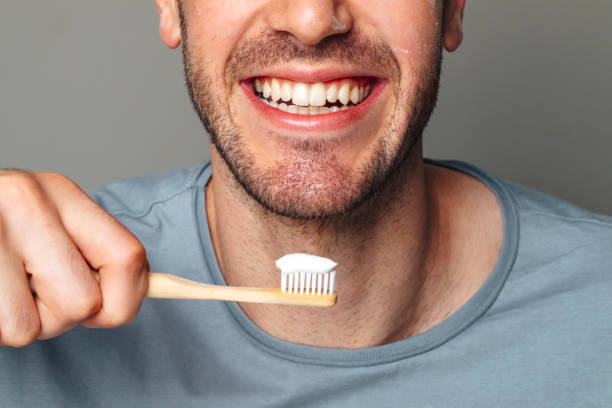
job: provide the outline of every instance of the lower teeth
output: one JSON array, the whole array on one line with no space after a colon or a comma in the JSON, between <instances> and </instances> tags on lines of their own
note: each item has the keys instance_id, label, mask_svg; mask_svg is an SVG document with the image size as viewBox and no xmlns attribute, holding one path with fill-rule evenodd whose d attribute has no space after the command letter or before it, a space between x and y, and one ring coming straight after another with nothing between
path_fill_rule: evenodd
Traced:
<instances>
[{"instance_id":1,"label":"lower teeth","mask_svg":"<svg viewBox=\"0 0 612 408\"><path fill-rule=\"evenodd\" d=\"M270 106L292 114L311 115L316 115L333 113L341 111L347 110L356 105L348 106L333 106L329 107L323 106L319 107L315 106L309 106L307 107L295 105L292 104L288 106L285 102L279 103L275 101L270 101L266 99L259 97L260 100Z\"/></svg>"}]
</instances>

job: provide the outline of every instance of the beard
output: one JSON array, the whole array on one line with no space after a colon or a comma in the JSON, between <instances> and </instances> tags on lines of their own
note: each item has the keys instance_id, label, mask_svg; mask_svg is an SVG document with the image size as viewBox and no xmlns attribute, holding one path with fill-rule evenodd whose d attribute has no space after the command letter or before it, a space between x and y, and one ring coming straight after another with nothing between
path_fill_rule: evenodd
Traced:
<instances>
[{"instance_id":1,"label":"beard","mask_svg":"<svg viewBox=\"0 0 612 408\"><path fill-rule=\"evenodd\" d=\"M226 92L229 96L241 77L241 67L269 67L271 63L297 62L313 64L331 62L365 69L376 67L378 72L383 72L396 103L382 130L383 134L369 149L366 160L353 169L342 166L335 153L341 142L334 140L289 140L283 148L283 153L272 165L262 166L246 143L247 137L235 120L226 98L217 90L211 75L206 72L205 54L199 57L189 42L188 29L181 7L182 46L186 83L193 106L217 151L242 189L263 208L273 214L297 220L321 220L347 216L370 199L387 184L409 156L413 147L421 138L437 99L442 54L441 41L435 55L423 71L410 73L415 79L415 88L412 92L400 89L400 73L399 62L388 45L362 37L355 31L325 39L315 46L309 47L300 45L287 33L265 33L253 40L245 40L238 44L228 60L225 71Z\"/></svg>"}]
</instances>

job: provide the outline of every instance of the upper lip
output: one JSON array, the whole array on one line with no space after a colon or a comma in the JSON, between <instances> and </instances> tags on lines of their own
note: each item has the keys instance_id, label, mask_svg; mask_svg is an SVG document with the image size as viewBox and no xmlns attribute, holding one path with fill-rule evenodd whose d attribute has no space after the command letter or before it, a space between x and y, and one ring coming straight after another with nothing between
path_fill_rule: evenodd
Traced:
<instances>
[{"instance_id":1,"label":"upper lip","mask_svg":"<svg viewBox=\"0 0 612 408\"><path fill-rule=\"evenodd\" d=\"M290 66L292 67L286 67L263 70L244 77L245 80L261 77L271 77L282 78L297 82L324 82L338 79L356 77L369 77L382 78L381 74L376 72L346 68L339 68L331 67L314 69L311 67Z\"/></svg>"}]
</instances>

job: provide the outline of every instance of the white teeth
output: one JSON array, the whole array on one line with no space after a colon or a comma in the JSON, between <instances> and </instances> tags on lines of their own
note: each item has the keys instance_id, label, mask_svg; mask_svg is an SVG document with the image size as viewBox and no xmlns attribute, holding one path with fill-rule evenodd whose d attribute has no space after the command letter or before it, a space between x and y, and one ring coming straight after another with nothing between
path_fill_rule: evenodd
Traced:
<instances>
[{"instance_id":1,"label":"white teeth","mask_svg":"<svg viewBox=\"0 0 612 408\"><path fill-rule=\"evenodd\" d=\"M293 94L292 101L294 105L303 106L308 106L310 101L310 97L309 90L307 85L303 83L296 83L293 88Z\"/></svg>"},{"instance_id":2,"label":"white teeth","mask_svg":"<svg viewBox=\"0 0 612 408\"><path fill-rule=\"evenodd\" d=\"M281 90L279 81L277 79L273 78L271 82L271 96L274 101L278 101L280 98L281 94Z\"/></svg>"},{"instance_id":3,"label":"white teeth","mask_svg":"<svg viewBox=\"0 0 612 408\"><path fill-rule=\"evenodd\" d=\"M263 95L266 99L270 97L271 93L271 87L269 81L264 81L263 88Z\"/></svg>"},{"instance_id":4,"label":"white teeth","mask_svg":"<svg viewBox=\"0 0 612 408\"><path fill-rule=\"evenodd\" d=\"M371 91L371 84L367 83L359 86L359 82L353 80L331 81L327 83L318 82L314 83L293 82L276 78L256 78L253 82L254 91L269 105L287 112L309 115L332 113L347 109L358 104L368 97ZM341 106L325 107L326 103L334 104L339 102Z\"/></svg>"},{"instance_id":5,"label":"white teeth","mask_svg":"<svg viewBox=\"0 0 612 408\"><path fill-rule=\"evenodd\" d=\"M331 103L335 103L338 99L338 89L336 84L332 83L327 89L326 93L326 97L327 101Z\"/></svg>"},{"instance_id":6,"label":"white teeth","mask_svg":"<svg viewBox=\"0 0 612 408\"><path fill-rule=\"evenodd\" d=\"M306 106L288 105L283 102L271 101L264 99L259 98L261 101L270 106L292 114L309 115L319 115L324 114L333 113L350 109L349 105L340 107L336 106L329 107L321 106Z\"/></svg>"},{"instance_id":7,"label":"white teeth","mask_svg":"<svg viewBox=\"0 0 612 408\"><path fill-rule=\"evenodd\" d=\"M283 84L281 88L281 99L284 101L290 101L292 98L292 89L290 83L286 82L283 82Z\"/></svg>"},{"instance_id":8,"label":"white teeth","mask_svg":"<svg viewBox=\"0 0 612 408\"><path fill-rule=\"evenodd\" d=\"M338 92L338 99L343 105L347 105L350 99L350 85L347 81L341 85L341 86Z\"/></svg>"},{"instance_id":9,"label":"white teeth","mask_svg":"<svg viewBox=\"0 0 612 408\"><path fill-rule=\"evenodd\" d=\"M325 85L322 83L315 83L310 90L310 106L324 106L326 102L326 94Z\"/></svg>"},{"instance_id":10,"label":"white teeth","mask_svg":"<svg viewBox=\"0 0 612 408\"><path fill-rule=\"evenodd\" d=\"M359 101L359 87L353 87L350 94L350 101L354 103L352 104L357 104Z\"/></svg>"}]
</instances>

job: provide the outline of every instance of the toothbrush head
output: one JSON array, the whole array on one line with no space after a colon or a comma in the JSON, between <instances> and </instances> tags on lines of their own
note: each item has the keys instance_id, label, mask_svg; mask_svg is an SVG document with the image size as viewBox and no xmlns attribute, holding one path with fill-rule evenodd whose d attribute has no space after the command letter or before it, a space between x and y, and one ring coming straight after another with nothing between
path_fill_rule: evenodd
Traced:
<instances>
[{"instance_id":1,"label":"toothbrush head","mask_svg":"<svg viewBox=\"0 0 612 408\"><path fill-rule=\"evenodd\" d=\"M327 258L306 254L297 253L286 255L276 260L275 264L281 271L281 289L282 293L312 295L332 295L334 292L336 272L332 269L338 264Z\"/></svg>"}]
</instances>

